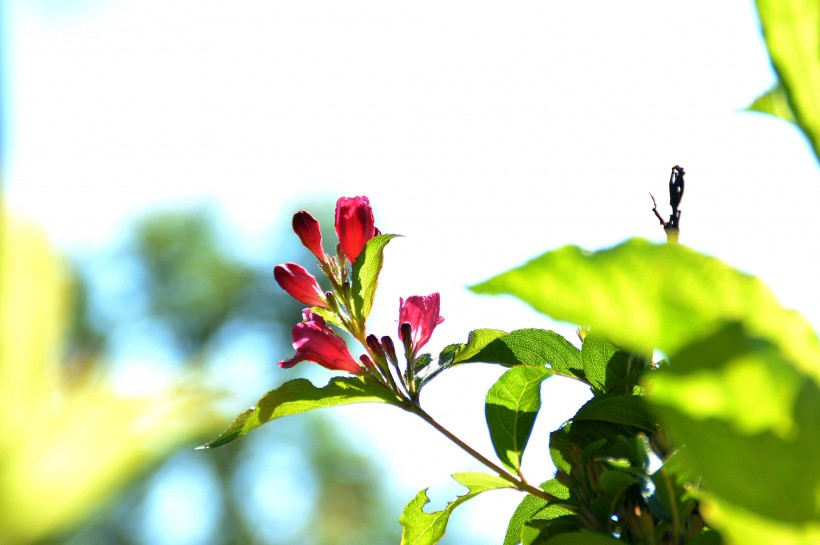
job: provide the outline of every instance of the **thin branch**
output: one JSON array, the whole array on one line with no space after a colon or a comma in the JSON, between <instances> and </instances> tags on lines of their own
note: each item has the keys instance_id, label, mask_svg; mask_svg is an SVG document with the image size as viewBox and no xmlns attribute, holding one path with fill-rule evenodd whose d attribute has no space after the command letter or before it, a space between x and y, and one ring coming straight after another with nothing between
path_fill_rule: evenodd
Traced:
<instances>
[{"instance_id":1,"label":"thin branch","mask_svg":"<svg viewBox=\"0 0 820 545\"><path fill-rule=\"evenodd\" d=\"M482 455L440 424L429 414L416 404L404 407L410 412L416 414L462 449L484 465L491 469L501 477L514 485L519 490L525 491L546 501L559 501L559 498L555 497L541 489L533 486L528 483L522 478L519 479Z\"/></svg>"}]
</instances>

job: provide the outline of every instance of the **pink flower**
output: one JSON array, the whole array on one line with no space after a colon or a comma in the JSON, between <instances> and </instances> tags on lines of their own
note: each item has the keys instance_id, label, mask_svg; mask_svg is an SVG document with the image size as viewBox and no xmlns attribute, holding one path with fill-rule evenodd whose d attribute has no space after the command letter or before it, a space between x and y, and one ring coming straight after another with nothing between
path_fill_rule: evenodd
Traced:
<instances>
[{"instance_id":1,"label":"pink flower","mask_svg":"<svg viewBox=\"0 0 820 545\"><path fill-rule=\"evenodd\" d=\"M325 294L321 289L315 277L308 273L305 269L298 265L293 263L287 263L283 265L277 265L274 269L274 275L275 279L282 289L298 301L307 305L328 308L325 298Z\"/></svg>"},{"instance_id":2,"label":"pink flower","mask_svg":"<svg viewBox=\"0 0 820 545\"><path fill-rule=\"evenodd\" d=\"M367 197L361 196L352 198L344 197L338 198L335 219L335 228L342 250L349 261L354 264L367 242L374 237L376 232L372 208Z\"/></svg>"},{"instance_id":3,"label":"pink flower","mask_svg":"<svg viewBox=\"0 0 820 545\"><path fill-rule=\"evenodd\" d=\"M364 370L362 366L349 352L343 340L326 325L323 318L309 309L304 309L303 314L303 322L296 324L292 329L292 343L296 351L295 356L288 360L280 361L278 365L283 368L289 368L303 361L312 361L328 369L349 372L355 374L363 374Z\"/></svg>"},{"instance_id":4,"label":"pink flower","mask_svg":"<svg viewBox=\"0 0 820 545\"><path fill-rule=\"evenodd\" d=\"M412 296L405 300L400 298L399 337L405 344L410 343L412 355L416 354L420 348L428 342L436 326L445 320L439 315L440 309L440 293L434 293L427 296ZM410 339L405 339L402 333L402 327L405 323L409 324Z\"/></svg>"},{"instance_id":5,"label":"pink flower","mask_svg":"<svg viewBox=\"0 0 820 545\"><path fill-rule=\"evenodd\" d=\"M322 243L322 236L319 223L311 214L306 211L299 211L293 217L292 223L294 232L298 235L303 245L313 253L321 262L325 263L325 254Z\"/></svg>"}]
</instances>

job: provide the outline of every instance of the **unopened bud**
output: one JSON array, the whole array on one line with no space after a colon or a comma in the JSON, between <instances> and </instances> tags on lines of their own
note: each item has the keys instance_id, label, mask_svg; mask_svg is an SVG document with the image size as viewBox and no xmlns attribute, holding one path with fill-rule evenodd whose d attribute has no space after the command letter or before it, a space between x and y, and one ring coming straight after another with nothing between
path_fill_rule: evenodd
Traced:
<instances>
[{"instance_id":1,"label":"unopened bud","mask_svg":"<svg viewBox=\"0 0 820 545\"><path fill-rule=\"evenodd\" d=\"M360 356L360 360L364 367L367 368L371 369L376 370L376 366L367 354L363 354Z\"/></svg>"},{"instance_id":2,"label":"unopened bud","mask_svg":"<svg viewBox=\"0 0 820 545\"><path fill-rule=\"evenodd\" d=\"M332 291L326 291L325 294L325 299L327 303L328 308L337 315L339 312L339 307L335 295Z\"/></svg>"},{"instance_id":3,"label":"unopened bud","mask_svg":"<svg viewBox=\"0 0 820 545\"><path fill-rule=\"evenodd\" d=\"M384 350L378 339L375 335L371 334L366 337L366 343L371 352L373 353L376 358L384 358L385 354Z\"/></svg>"},{"instance_id":4,"label":"unopened bud","mask_svg":"<svg viewBox=\"0 0 820 545\"><path fill-rule=\"evenodd\" d=\"M412 327L409 322L402 322L399 329L401 339L404 346L406 356L410 359L413 357Z\"/></svg>"},{"instance_id":5,"label":"unopened bud","mask_svg":"<svg viewBox=\"0 0 820 545\"><path fill-rule=\"evenodd\" d=\"M395 347L391 337L387 336L383 336L381 339L381 344L387 357L394 365L398 365L398 359L395 351Z\"/></svg>"},{"instance_id":6,"label":"unopened bud","mask_svg":"<svg viewBox=\"0 0 820 545\"><path fill-rule=\"evenodd\" d=\"M324 298L324 294L314 277L299 265L292 263L287 263L283 265L277 265L274 269L274 275L275 279L282 289L298 301L304 304L326 308L328 306Z\"/></svg>"},{"instance_id":7,"label":"unopened bud","mask_svg":"<svg viewBox=\"0 0 820 545\"><path fill-rule=\"evenodd\" d=\"M294 215L292 224L294 232L298 235L304 246L309 249L323 264L326 260L322 242L322 237L319 223L311 214L306 211L299 211Z\"/></svg>"}]
</instances>

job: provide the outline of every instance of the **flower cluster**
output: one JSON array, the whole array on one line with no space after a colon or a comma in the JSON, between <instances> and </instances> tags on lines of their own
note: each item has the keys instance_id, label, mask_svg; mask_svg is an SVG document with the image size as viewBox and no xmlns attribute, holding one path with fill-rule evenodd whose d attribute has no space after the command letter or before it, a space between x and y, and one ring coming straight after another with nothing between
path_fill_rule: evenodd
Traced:
<instances>
[{"instance_id":1,"label":"flower cluster","mask_svg":"<svg viewBox=\"0 0 820 545\"><path fill-rule=\"evenodd\" d=\"M375 226L374 215L367 196L341 197L336 203L335 228L338 240L335 256L326 255L319 222L307 211L298 211L293 218L293 229L304 246L317 258L319 267L330 283L332 289L324 291L315 277L297 263L287 263L274 267L274 277L281 288L298 301L310 307L303 310L303 320L292 328L292 342L296 353L292 358L279 362L279 367L288 368L302 361L312 361L328 369L373 377L396 393L416 399L418 382L414 380L414 372L420 359L419 351L430 339L435 327L444 320L440 315L440 297L438 293L425 296L412 296L400 299L398 337L404 348L405 371L401 372L393 340L388 335L380 338L366 333L366 322L369 305L364 302L372 299L376 284L374 279L367 284L357 272L366 268L377 276L381 265L383 243L367 246L378 237L389 237L378 242L386 242L391 235L382 235ZM351 354L344 341L329 324L334 325L347 332L362 345L365 351L358 359Z\"/></svg>"}]
</instances>

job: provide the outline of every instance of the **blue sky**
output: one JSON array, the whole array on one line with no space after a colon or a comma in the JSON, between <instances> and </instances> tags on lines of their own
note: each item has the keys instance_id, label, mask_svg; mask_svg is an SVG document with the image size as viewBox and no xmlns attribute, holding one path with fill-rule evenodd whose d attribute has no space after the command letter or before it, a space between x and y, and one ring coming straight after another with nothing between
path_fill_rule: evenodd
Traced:
<instances>
[{"instance_id":1,"label":"blue sky","mask_svg":"<svg viewBox=\"0 0 820 545\"><path fill-rule=\"evenodd\" d=\"M136 216L153 207L209 201L239 233L234 245L266 267L273 268L256 251L299 201L318 196L369 195L381 230L406 235L391 243L373 318L393 332L399 297L441 291L445 320L430 345L433 349L461 340L474 328L554 327L569 335L571 327L553 324L512 300L473 297L465 287L565 243L598 249L635 235L661 241L664 236L651 212L650 190L663 202L671 165L681 164L687 172L680 241L762 277L784 302L820 325L820 265L810 251L820 223L814 208L820 192L817 165L803 137L790 124L742 110L774 82L751 1L665 3L437 1L292 2L197 0L91 0L58 2L6 1L6 110L5 197L16 212L44 225L57 245L73 252L102 248L118 238ZM430 407L485 451L492 451L478 412L494 375L490 369L467 378L472 386L457 406L449 400L445 380L428 394ZM465 461L425 430L407 422L411 433L452 464L425 464L399 475L403 485L416 489L442 482ZM515 503L482 498L469 517L492 538ZM556 422L538 421L546 432L572 413L583 393L557 388L544 398ZM357 407L339 411L360 423L361 434L384 422ZM387 436L378 436L371 442L401 463ZM528 458L539 459L547 450L534 444Z\"/></svg>"}]
</instances>

